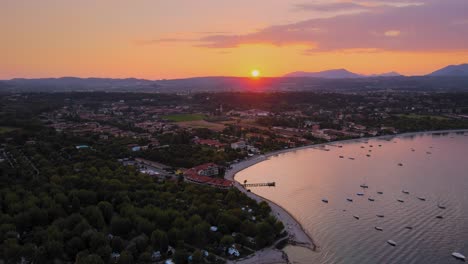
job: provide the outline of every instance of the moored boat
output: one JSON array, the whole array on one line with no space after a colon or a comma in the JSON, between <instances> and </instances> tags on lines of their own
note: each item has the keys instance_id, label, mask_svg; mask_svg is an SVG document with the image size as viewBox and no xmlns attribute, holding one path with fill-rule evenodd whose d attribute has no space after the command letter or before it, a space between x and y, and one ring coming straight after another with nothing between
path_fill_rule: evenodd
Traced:
<instances>
[{"instance_id":1,"label":"moored boat","mask_svg":"<svg viewBox=\"0 0 468 264\"><path fill-rule=\"evenodd\" d=\"M322 202L327 203L328 203L328 199L322 199Z\"/></svg>"},{"instance_id":2,"label":"moored boat","mask_svg":"<svg viewBox=\"0 0 468 264\"><path fill-rule=\"evenodd\" d=\"M353 202L353 199L349 198L347 198L348 203L349 202Z\"/></svg>"},{"instance_id":3,"label":"moored boat","mask_svg":"<svg viewBox=\"0 0 468 264\"><path fill-rule=\"evenodd\" d=\"M359 216L355 215L353 215L354 218L358 220L359 220Z\"/></svg>"},{"instance_id":4,"label":"moored boat","mask_svg":"<svg viewBox=\"0 0 468 264\"><path fill-rule=\"evenodd\" d=\"M374 201L376 200L374 198L370 198L369 196L368 200L373 202Z\"/></svg>"},{"instance_id":5,"label":"moored boat","mask_svg":"<svg viewBox=\"0 0 468 264\"><path fill-rule=\"evenodd\" d=\"M382 214L378 214L375 216L382 218L385 216Z\"/></svg>"},{"instance_id":6,"label":"moored boat","mask_svg":"<svg viewBox=\"0 0 468 264\"><path fill-rule=\"evenodd\" d=\"M360 196L364 196L364 193L360 192L358 192L357 195Z\"/></svg>"},{"instance_id":7,"label":"moored boat","mask_svg":"<svg viewBox=\"0 0 468 264\"><path fill-rule=\"evenodd\" d=\"M409 194L409 191L407 190L402 190L402 193L407 194Z\"/></svg>"},{"instance_id":8,"label":"moored boat","mask_svg":"<svg viewBox=\"0 0 468 264\"><path fill-rule=\"evenodd\" d=\"M424 197L417 197L418 199L422 201L426 201L426 198Z\"/></svg>"},{"instance_id":9,"label":"moored boat","mask_svg":"<svg viewBox=\"0 0 468 264\"><path fill-rule=\"evenodd\" d=\"M377 194L383 194L383 192L381 191L377 191Z\"/></svg>"},{"instance_id":10,"label":"moored boat","mask_svg":"<svg viewBox=\"0 0 468 264\"><path fill-rule=\"evenodd\" d=\"M465 261L465 259L466 259L464 255L458 252L453 252L452 255L454 258Z\"/></svg>"},{"instance_id":11,"label":"moored boat","mask_svg":"<svg viewBox=\"0 0 468 264\"><path fill-rule=\"evenodd\" d=\"M404 203L404 200L400 199L397 199L398 202L403 203Z\"/></svg>"},{"instance_id":12,"label":"moored boat","mask_svg":"<svg viewBox=\"0 0 468 264\"><path fill-rule=\"evenodd\" d=\"M391 245L392 246L396 246L396 242L392 240L387 240L387 243Z\"/></svg>"},{"instance_id":13,"label":"moored boat","mask_svg":"<svg viewBox=\"0 0 468 264\"><path fill-rule=\"evenodd\" d=\"M375 229L379 231L383 231L383 228L376 226Z\"/></svg>"}]
</instances>

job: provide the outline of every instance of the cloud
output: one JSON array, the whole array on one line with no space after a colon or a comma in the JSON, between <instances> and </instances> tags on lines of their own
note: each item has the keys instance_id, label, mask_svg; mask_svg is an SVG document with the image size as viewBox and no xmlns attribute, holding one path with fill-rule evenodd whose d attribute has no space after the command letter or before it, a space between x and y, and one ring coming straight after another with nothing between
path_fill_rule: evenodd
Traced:
<instances>
[{"instance_id":1,"label":"cloud","mask_svg":"<svg viewBox=\"0 0 468 264\"><path fill-rule=\"evenodd\" d=\"M330 3L313 3L297 4L294 6L294 10L301 11L312 11L333 12L341 11L358 10L366 10L369 8L368 7L359 3L349 2L332 2Z\"/></svg>"},{"instance_id":2,"label":"cloud","mask_svg":"<svg viewBox=\"0 0 468 264\"><path fill-rule=\"evenodd\" d=\"M418 3L407 1L398 1L406 5L396 7L396 6L383 5L369 9L371 11L343 15L327 18L316 18L290 24L276 25L261 29L256 32L238 35L224 34L207 35L199 39L196 45L209 48L233 48L241 45L256 44L268 44L280 46L301 44L310 46L309 51L326 51L352 49L365 50L391 50L406 51L465 50L468 46L468 28L453 21L466 21L468 17L468 0L425 0ZM326 5L322 8L330 10L338 8L361 6L365 1L354 1L350 4ZM369 0L365 3L374 4L384 4L389 1Z\"/></svg>"},{"instance_id":3,"label":"cloud","mask_svg":"<svg viewBox=\"0 0 468 264\"><path fill-rule=\"evenodd\" d=\"M398 30L389 30L385 32L384 31L384 35L388 37L396 37L400 35L402 33Z\"/></svg>"}]
</instances>

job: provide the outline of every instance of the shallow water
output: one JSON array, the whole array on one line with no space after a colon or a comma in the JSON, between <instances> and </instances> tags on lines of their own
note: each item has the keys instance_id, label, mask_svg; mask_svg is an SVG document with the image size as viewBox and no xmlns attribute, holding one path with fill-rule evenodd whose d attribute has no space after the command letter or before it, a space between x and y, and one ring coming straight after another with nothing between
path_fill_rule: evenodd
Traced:
<instances>
[{"instance_id":1,"label":"shallow water","mask_svg":"<svg viewBox=\"0 0 468 264\"><path fill-rule=\"evenodd\" d=\"M311 252L300 248L290 247L286 249L291 260L295 263L460 263L450 255L454 250L468 256L468 134L452 133L448 134L430 134L392 138L363 140L359 142L333 143L326 146L327 151L317 148L304 149L278 155L239 172L235 179L240 182L246 180L251 183L276 181L276 187L259 187L250 189L255 193L267 198L283 207L295 216L314 239L320 247L319 252ZM386 243L390 239L398 243L395 248ZM364 190L360 186L363 182L370 187ZM438 208L438 204L446 206L445 210ZM376 226L383 228L383 232L375 230ZM363 192L365 196L356 196L357 192ZM427 201L421 201L416 197L425 197ZM323 198L329 199L328 204L322 202ZM408 190L410 194L404 194L401 190ZM352 198L354 202L348 202L345 198ZM376 214L383 214L384 218L378 218ZM354 215L359 216L359 220L355 220ZM444 219L436 219L439 214ZM376 194L380 190L384 194ZM374 198L373 202L367 198ZM405 227L412 226L411 230ZM403 203L396 201L402 199Z\"/></svg>"}]
</instances>

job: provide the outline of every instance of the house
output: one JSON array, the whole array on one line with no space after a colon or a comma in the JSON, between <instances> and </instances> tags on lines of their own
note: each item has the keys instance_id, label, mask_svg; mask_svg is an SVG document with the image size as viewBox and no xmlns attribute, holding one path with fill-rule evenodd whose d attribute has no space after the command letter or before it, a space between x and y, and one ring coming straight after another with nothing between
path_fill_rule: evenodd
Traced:
<instances>
[{"instance_id":1,"label":"house","mask_svg":"<svg viewBox=\"0 0 468 264\"><path fill-rule=\"evenodd\" d=\"M219 173L219 168L216 164L212 163L207 163L205 164L200 165L196 167L195 167L199 175L208 176L212 177L213 176L217 176Z\"/></svg>"},{"instance_id":2,"label":"house","mask_svg":"<svg viewBox=\"0 0 468 264\"><path fill-rule=\"evenodd\" d=\"M212 178L219 174L219 168L216 164L212 163L206 163L208 164L203 164L189 169L184 172L184 175L186 180L194 183L207 185L219 188L227 189L233 186L234 182L229 180L218 178Z\"/></svg>"},{"instance_id":3,"label":"house","mask_svg":"<svg viewBox=\"0 0 468 264\"><path fill-rule=\"evenodd\" d=\"M231 143L231 148L236 150L238 149L242 149L246 148L246 142L244 141L239 141L237 142Z\"/></svg>"}]
</instances>

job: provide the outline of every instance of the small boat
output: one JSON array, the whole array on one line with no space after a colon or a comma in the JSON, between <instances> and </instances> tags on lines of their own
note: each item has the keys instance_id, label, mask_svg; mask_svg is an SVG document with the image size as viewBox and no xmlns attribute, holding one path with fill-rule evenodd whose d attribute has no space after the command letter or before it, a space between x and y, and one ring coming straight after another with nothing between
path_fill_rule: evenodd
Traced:
<instances>
[{"instance_id":1,"label":"small boat","mask_svg":"<svg viewBox=\"0 0 468 264\"><path fill-rule=\"evenodd\" d=\"M426 198L424 197L417 197L418 199L422 201L426 201Z\"/></svg>"},{"instance_id":2,"label":"small boat","mask_svg":"<svg viewBox=\"0 0 468 264\"><path fill-rule=\"evenodd\" d=\"M404 200L400 199L397 199L398 202L403 203L404 203Z\"/></svg>"},{"instance_id":3,"label":"small boat","mask_svg":"<svg viewBox=\"0 0 468 264\"><path fill-rule=\"evenodd\" d=\"M407 194L409 194L409 191L407 190L402 190L402 193Z\"/></svg>"},{"instance_id":4,"label":"small boat","mask_svg":"<svg viewBox=\"0 0 468 264\"><path fill-rule=\"evenodd\" d=\"M380 218L383 218L385 216L382 214L377 214L376 216Z\"/></svg>"},{"instance_id":5,"label":"small boat","mask_svg":"<svg viewBox=\"0 0 468 264\"><path fill-rule=\"evenodd\" d=\"M369 147L373 147L373 145L369 145Z\"/></svg>"},{"instance_id":6,"label":"small boat","mask_svg":"<svg viewBox=\"0 0 468 264\"><path fill-rule=\"evenodd\" d=\"M376 226L375 229L379 231L383 231L383 228Z\"/></svg>"},{"instance_id":7,"label":"small boat","mask_svg":"<svg viewBox=\"0 0 468 264\"><path fill-rule=\"evenodd\" d=\"M396 242L392 240L387 240L387 243L391 245L392 246L396 246Z\"/></svg>"},{"instance_id":8,"label":"small boat","mask_svg":"<svg viewBox=\"0 0 468 264\"><path fill-rule=\"evenodd\" d=\"M382 191L378 191L377 194L383 194L383 192Z\"/></svg>"},{"instance_id":9,"label":"small boat","mask_svg":"<svg viewBox=\"0 0 468 264\"><path fill-rule=\"evenodd\" d=\"M361 146L361 148L366 148L363 146Z\"/></svg>"},{"instance_id":10,"label":"small boat","mask_svg":"<svg viewBox=\"0 0 468 264\"><path fill-rule=\"evenodd\" d=\"M353 215L354 218L358 220L359 220L359 216L355 215Z\"/></svg>"},{"instance_id":11,"label":"small boat","mask_svg":"<svg viewBox=\"0 0 468 264\"><path fill-rule=\"evenodd\" d=\"M364 193L358 192L360 193L357 193L358 196L364 196Z\"/></svg>"},{"instance_id":12,"label":"small boat","mask_svg":"<svg viewBox=\"0 0 468 264\"><path fill-rule=\"evenodd\" d=\"M368 152L372 152L372 150L368 150Z\"/></svg>"},{"instance_id":13,"label":"small boat","mask_svg":"<svg viewBox=\"0 0 468 264\"><path fill-rule=\"evenodd\" d=\"M441 215L436 216L437 219L441 219L445 218Z\"/></svg>"},{"instance_id":14,"label":"small boat","mask_svg":"<svg viewBox=\"0 0 468 264\"><path fill-rule=\"evenodd\" d=\"M412 152L415 152L415 149L411 149Z\"/></svg>"},{"instance_id":15,"label":"small boat","mask_svg":"<svg viewBox=\"0 0 468 264\"><path fill-rule=\"evenodd\" d=\"M355 158L351 157L348 158L351 160L355 160Z\"/></svg>"},{"instance_id":16,"label":"small boat","mask_svg":"<svg viewBox=\"0 0 468 264\"><path fill-rule=\"evenodd\" d=\"M428 154L433 154L430 152L425 152Z\"/></svg>"},{"instance_id":17,"label":"small boat","mask_svg":"<svg viewBox=\"0 0 468 264\"><path fill-rule=\"evenodd\" d=\"M370 198L369 196L368 200L373 202L374 201L376 200L374 198Z\"/></svg>"},{"instance_id":18,"label":"small boat","mask_svg":"<svg viewBox=\"0 0 468 264\"><path fill-rule=\"evenodd\" d=\"M404 228L411 230L414 228L411 226L407 226Z\"/></svg>"},{"instance_id":19,"label":"small boat","mask_svg":"<svg viewBox=\"0 0 468 264\"><path fill-rule=\"evenodd\" d=\"M398 163L398 166L403 166L403 164L402 163Z\"/></svg>"},{"instance_id":20,"label":"small boat","mask_svg":"<svg viewBox=\"0 0 468 264\"><path fill-rule=\"evenodd\" d=\"M377 146L381 147L383 145L380 144Z\"/></svg>"},{"instance_id":21,"label":"small boat","mask_svg":"<svg viewBox=\"0 0 468 264\"><path fill-rule=\"evenodd\" d=\"M438 204L438 208L442 209L446 209L446 206Z\"/></svg>"},{"instance_id":22,"label":"small boat","mask_svg":"<svg viewBox=\"0 0 468 264\"><path fill-rule=\"evenodd\" d=\"M353 202L353 199L349 198L345 199L349 202Z\"/></svg>"},{"instance_id":23,"label":"small boat","mask_svg":"<svg viewBox=\"0 0 468 264\"><path fill-rule=\"evenodd\" d=\"M361 184L360 187L363 188L369 188L367 184Z\"/></svg>"},{"instance_id":24,"label":"small boat","mask_svg":"<svg viewBox=\"0 0 468 264\"><path fill-rule=\"evenodd\" d=\"M365 156L370 157L370 155L368 154Z\"/></svg>"},{"instance_id":25,"label":"small boat","mask_svg":"<svg viewBox=\"0 0 468 264\"><path fill-rule=\"evenodd\" d=\"M339 156L339 158L344 158L344 156Z\"/></svg>"},{"instance_id":26,"label":"small boat","mask_svg":"<svg viewBox=\"0 0 468 264\"><path fill-rule=\"evenodd\" d=\"M465 261L466 257L465 259L465 256L460 253L456 252L453 252L452 255L454 258Z\"/></svg>"},{"instance_id":27,"label":"small boat","mask_svg":"<svg viewBox=\"0 0 468 264\"><path fill-rule=\"evenodd\" d=\"M328 200L326 199L322 199L322 202L327 203L328 203Z\"/></svg>"},{"instance_id":28,"label":"small boat","mask_svg":"<svg viewBox=\"0 0 468 264\"><path fill-rule=\"evenodd\" d=\"M340 145L337 147L341 148L344 146Z\"/></svg>"}]
</instances>

